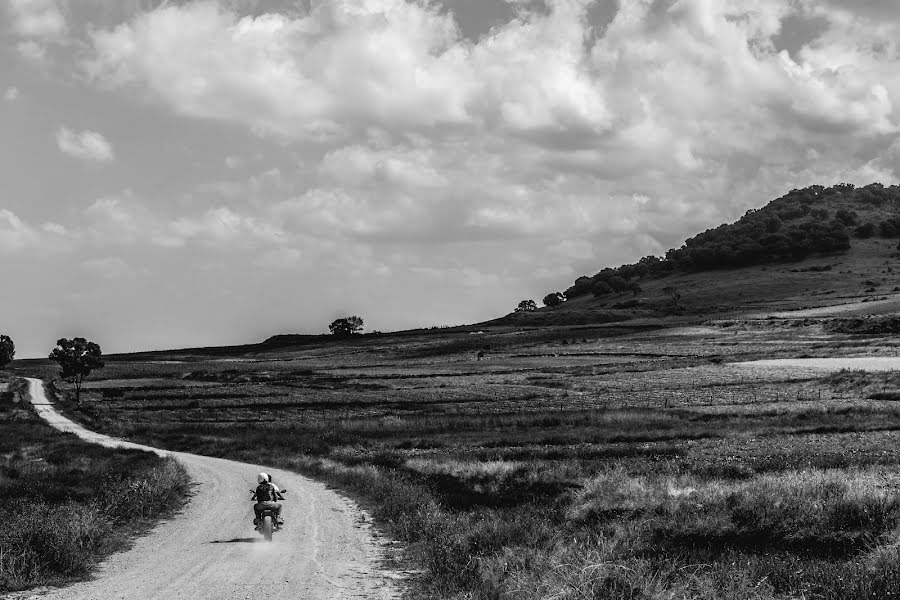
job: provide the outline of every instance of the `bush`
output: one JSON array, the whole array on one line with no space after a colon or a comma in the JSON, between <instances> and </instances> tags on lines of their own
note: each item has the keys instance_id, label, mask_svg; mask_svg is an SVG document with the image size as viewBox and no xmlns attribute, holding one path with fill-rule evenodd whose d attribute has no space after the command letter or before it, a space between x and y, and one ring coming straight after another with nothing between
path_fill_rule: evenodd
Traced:
<instances>
[{"instance_id":1,"label":"bush","mask_svg":"<svg viewBox=\"0 0 900 600\"><path fill-rule=\"evenodd\" d=\"M54 582L76 577L87 575L97 560L97 555L111 531L111 524L104 513L95 505L72 502L54 506L43 503L30 501L21 501L6 506L4 518L0 523L0 536L5 550L0 555L0 590L20 589L32 586L36 582Z\"/></svg>"},{"instance_id":2,"label":"bush","mask_svg":"<svg viewBox=\"0 0 900 600\"><path fill-rule=\"evenodd\" d=\"M133 531L179 508L188 492L188 475L177 462L142 451L109 449L83 442L73 436L54 431L24 409L14 408L0 414L0 453L7 458L0 463L0 578L0 592L49 584L57 584L85 577L102 557L121 547Z\"/></svg>"},{"instance_id":3,"label":"bush","mask_svg":"<svg viewBox=\"0 0 900 600\"><path fill-rule=\"evenodd\" d=\"M864 239L870 238L874 236L876 229L873 223L868 222L857 227L854 231L854 235L859 238Z\"/></svg>"}]
</instances>

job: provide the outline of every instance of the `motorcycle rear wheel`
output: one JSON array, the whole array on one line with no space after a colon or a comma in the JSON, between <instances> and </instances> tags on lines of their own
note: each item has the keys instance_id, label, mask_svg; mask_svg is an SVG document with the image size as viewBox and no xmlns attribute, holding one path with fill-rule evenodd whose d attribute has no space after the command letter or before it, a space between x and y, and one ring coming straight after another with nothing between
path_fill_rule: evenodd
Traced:
<instances>
[{"instance_id":1,"label":"motorcycle rear wheel","mask_svg":"<svg viewBox=\"0 0 900 600\"><path fill-rule=\"evenodd\" d=\"M273 520L271 516L265 515L261 529L264 537L266 541L271 542L273 533Z\"/></svg>"}]
</instances>

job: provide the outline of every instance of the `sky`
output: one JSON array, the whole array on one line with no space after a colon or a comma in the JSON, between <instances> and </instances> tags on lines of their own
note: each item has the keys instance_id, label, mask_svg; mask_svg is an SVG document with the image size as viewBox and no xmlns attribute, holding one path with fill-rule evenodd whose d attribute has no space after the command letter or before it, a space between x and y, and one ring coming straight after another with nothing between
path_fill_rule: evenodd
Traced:
<instances>
[{"instance_id":1,"label":"sky","mask_svg":"<svg viewBox=\"0 0 900 600\"><path fill-rule=\"evenodd\" d=\"M361 315L369 332L476 322L509 313L520 300L567 288L576 277L679 246L686 237L741 215L792 189L814 184L895 182L900 148L900 2L887 0L0 0L0 331L14 338L19 357L46 356L59 337L87 336L108 352L256 342L276 333L322 333L335 317Z\"/></svg>"}]
</instances>

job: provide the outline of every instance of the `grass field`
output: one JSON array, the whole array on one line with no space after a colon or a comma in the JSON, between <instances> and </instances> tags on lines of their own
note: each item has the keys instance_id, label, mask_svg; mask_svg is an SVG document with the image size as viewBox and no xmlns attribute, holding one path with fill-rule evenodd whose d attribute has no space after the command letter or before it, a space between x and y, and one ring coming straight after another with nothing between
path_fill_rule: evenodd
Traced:
<instances>
[{"instance_id":1,"label":"grass field","mask_svg":"<svg viewBox=\"0 0 900 600\"><path fill-rule=\"evenodd\" d=\"M46 585L58 585L87 577L103 557L126 546L129 538L180 507L188 492L187 474L175 461L140 451L112 450L79 441L75 436L54 431L26 409L20 398L27 388L20 381L11 383L11 390L0 397L0 515L0 593Z\"/></svg>"},{"instance_id":2,"label":"grass field","mask_svg":"<svg viewBox=\"0 0 900 600\"><path fill-rule=\"evenodd\" d=\"M887 337L830 334L819 319L787 320L732 319L670 329L579 327L519 331L506 328L400 337L378 336L345 343L321 341L284 351L208 356L179 353L116 359L89 380L84 408L66 410L97 429L159 446L278 465L322 478L362 500L380 525L405 544L407 559L422 571L407 594L412 598L811 599L900 598L900 404L900 377L896 374L743 366L734 363L766 358L896 356L898 343ZM34 375L53 373L47 365L27 362L17 369Z\"/></svg>"}]
</instances>

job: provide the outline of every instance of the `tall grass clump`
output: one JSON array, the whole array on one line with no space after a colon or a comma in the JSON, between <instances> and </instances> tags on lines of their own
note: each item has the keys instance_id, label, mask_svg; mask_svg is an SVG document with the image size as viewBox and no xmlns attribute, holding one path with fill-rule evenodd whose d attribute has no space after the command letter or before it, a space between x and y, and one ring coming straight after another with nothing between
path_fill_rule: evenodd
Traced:
<instances>
[{"instance_id":1,"label":"tall grass clump","mask_svg":"<svg viewBox=\"0 0 900 600\"><path fill-rule=\"evenodd\" d=\"M80 441L73 435L56 432L19 405L7 404L0 406L0 515L0 593L43 585L54 585L85 578L104 556L123 547L129 537L176 510L188 493L188 479L184 470L175 460L140 451L106 449Z\"/></svg>"}]
</instances>

